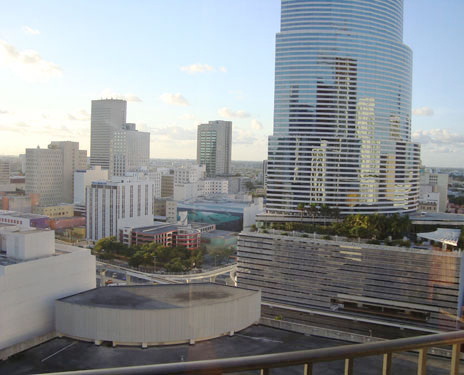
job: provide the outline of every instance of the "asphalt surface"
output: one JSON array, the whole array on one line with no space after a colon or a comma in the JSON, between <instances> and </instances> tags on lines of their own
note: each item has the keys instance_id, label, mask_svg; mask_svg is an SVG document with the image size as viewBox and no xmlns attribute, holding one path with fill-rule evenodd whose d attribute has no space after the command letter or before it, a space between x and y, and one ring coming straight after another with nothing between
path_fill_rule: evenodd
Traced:
<instances>
[{"instance_id":1,"label":"asphalt surface","mask_svg":"<svg viewBox=\"0 0 464 375\"><path fill-rule=\"evenodd\" d=\"M55 339L14 356L6 361L0 363L0 375L8 375L31 374L101 368L201 360L264 354L298 350L322 348L347 344L344 342L311 336L260 326L253 326L235 334L233 337L223 337L190 345L186 344L143 349L138 347L111 347L108 343L101 346L65 338ZM393 364L392 375L417 374L417 354L401 353L393 356ZM375 356L355 360L354 371L355 375L382 374L382 356ZM313 374L329 375L343 374L344 368L344 361L328 362L313 365ZM449 360L429 356L427 375L449 374ZM270 374L303 374L303 368L300 366L280 369L272 369ZM241 372L241 374L255 374L258 372Z\"/></svg>"}]
</instances>

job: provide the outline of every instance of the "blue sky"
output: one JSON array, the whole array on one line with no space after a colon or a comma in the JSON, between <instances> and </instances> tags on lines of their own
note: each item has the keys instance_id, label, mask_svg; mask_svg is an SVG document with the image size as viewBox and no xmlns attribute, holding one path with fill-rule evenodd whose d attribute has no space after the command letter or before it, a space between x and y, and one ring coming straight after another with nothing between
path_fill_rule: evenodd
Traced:
<instances>
[{"instance_id":1,"label":"blue sky","mask_svg":"<svg viewBox=\"0 0 464 375\"><path fill-rule=\"evenodd\" d=\"M52 140L76 140L89 151L90 121L90 100L105 97L124 97L128 99L128 121L137 123L139 129L151 132L151 156L161 158L195 158L196 125L209 120L224 119L233 121L233 160L261 160L267 157L267 138L272 132L275 33L279 30L280 0L226 0L68 1L0 1L0 117L0 154L21 154L26 147L45 146ZM464 13L464 2L460 0L405 0L404 41L414 50L413 123L413 137L423 143L422 159L426 165L464 166L464 116L462 88L464 79L461 70L464 52L462 38L464 27L458 17Z\"/></svg>"}]
</instances>

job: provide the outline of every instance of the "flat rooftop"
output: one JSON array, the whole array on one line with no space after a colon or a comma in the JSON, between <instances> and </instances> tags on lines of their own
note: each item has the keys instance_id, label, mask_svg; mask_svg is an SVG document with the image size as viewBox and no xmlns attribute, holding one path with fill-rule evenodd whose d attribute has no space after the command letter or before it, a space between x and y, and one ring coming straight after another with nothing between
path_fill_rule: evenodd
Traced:
<instances>
[{"instance_id":1,"label":"flat rooftop","mask_svg":"<svg viewBox=\"0 0 464 375\"><path fill-rule=\"evenodd\" d=\"M150 226L134 228L131 230L138 233L142 233L152 234L157 235L155 234L160 234L173 231L178 229L180 227L178 225L162 222L156 222Z\"/></svg>"},{"instance_id":2,"label":"flat rooftop","mask_svg":"<svg viewBox=\"0 0 464 375\"><path fill-rule=\"evenodd\" d=\"M48 216L37 214L29 213L25 213L13 211L4 210L0 210L0 216L10 216L16 218L32 219L37 218L48 218Z\"/></svg>"},{"instance_id":3,"label":"flat rooftop","mask_svg":"<svg viewBox=\"0 0 464 375\"><path fill-rule=\"evenodd\" d=\"M0 374L19 375L44 373L49 372L72 371L116 367L131 366L203 360L267 354L291 351L332 347L347 344L346 342L318 337L305 335L259 325L250 327L237 333L233 337L226 336L190 345L186 344L166 346L155 346L146 348L118 346L114 348L105 343L100 346L67 338L57 338L18 354L5 361L0 361ZM417 355L409 353L393 353L392 374L417 374ZM359 375L382 374L382 355L355 359L355 373ZM429 356L427 363L427 375L440 375L449 374L449 366L450 360ZM334 361L334 362L314 364L313 374L336 375L344 374L344 361ZM272 375L301 375L303 371L302 366L271 370Z\"/></svg>"},{"instance_id":4,"label":"flat rooftop","mask_svg":"<svg viewBox=\"0 0 464 375\"><path fill-rule=\"evenodd\" d=\"M189 200L178 202L177 210L187 209L191 209L209 211L229 212L238 213L243 213L244 208L248 207L254 203L249 201L232 200L219 198L213 199L199 199Z\"/></svg>"},{"instance_id":5,"label":"flat rooftop","mask_svg":"<svg viewBox=\"0 0 464 375\"><path fill-rule=\"evenodd\" d=\"M120 286L97 288L60 299L60 301L74 304L122 309L135 309L146 310L167 309L189 307L199 305L214 304L249 295L256 293L256 291L216 284L202 283L196 283L194 284L156 285Z\"/></svg>"}]
</instances>

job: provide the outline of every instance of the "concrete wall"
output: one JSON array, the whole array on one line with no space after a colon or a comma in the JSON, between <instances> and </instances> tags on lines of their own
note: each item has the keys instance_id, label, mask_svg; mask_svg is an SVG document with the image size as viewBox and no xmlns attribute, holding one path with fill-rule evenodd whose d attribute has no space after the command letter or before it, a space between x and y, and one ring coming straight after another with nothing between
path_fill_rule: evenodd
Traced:
<instances>
[{"instance_id":1,"label":"concrete wall","mask_svg":"<svg viewBox=\"0 0 464 375\"><path fill-rule=\"evenodd\" d=\"M200 305L184 308L163 309L151 310L113 308L73 304L63 301L56 301L56 331L63 335L88 340L100 340L129 345L176 343L194 341L215 337L241 330L259 321L260 315L260 304L261 294L258 292L247 296L220 303Z\"/></svg>"},{"instance_id":2,"label":"concrete wall","mask_svg":"<svg viewBox=\"0 0 464 375\"><path fill-rule=\"evenodd\" d=\"M0 267L0 350L51 332L55 330L55 314L54 305L56 299L94 288L96 284L95 271L95 257L86 249L72 248L74 251L56 256L27 261Z\"/></svg>"}]
</instances>

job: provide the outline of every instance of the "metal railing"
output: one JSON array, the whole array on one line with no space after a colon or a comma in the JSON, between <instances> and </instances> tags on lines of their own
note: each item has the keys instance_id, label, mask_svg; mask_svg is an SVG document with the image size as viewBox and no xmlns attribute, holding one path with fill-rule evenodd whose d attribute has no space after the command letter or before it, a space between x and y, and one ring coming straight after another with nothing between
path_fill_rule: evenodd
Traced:
<instances>
[{"instance_id":1,"label":"metal railing","mask_svg":"<svg viewBox=\"0 0 464 375\"><path fill-rule=\"evenodd\" d=\"M47 375L61 375L65 374L82 375L107 375L111 374L126 375L133 375L148 374L152 375L183 374L219 374L253 370L260 371L261 375L272 374L272 368L282 368L301 365L305 375L313 375L313 363L328 362L339 360L345 360L345 375L355 375L355 360L359 358L377 355L383 355L382 375L391 375L393 353L415 350L419 350L417 375L427 375L427 354L429 348L440 346L452 346L452 350L450 370L450 375L459 375L459 370L461 345L464 341L464 331L455 331L453 332L422 336L370 343L347 345L318 349L297 351L263 355L188 362L100 369L55 373Z\"/></svg>"}]
</instances>

